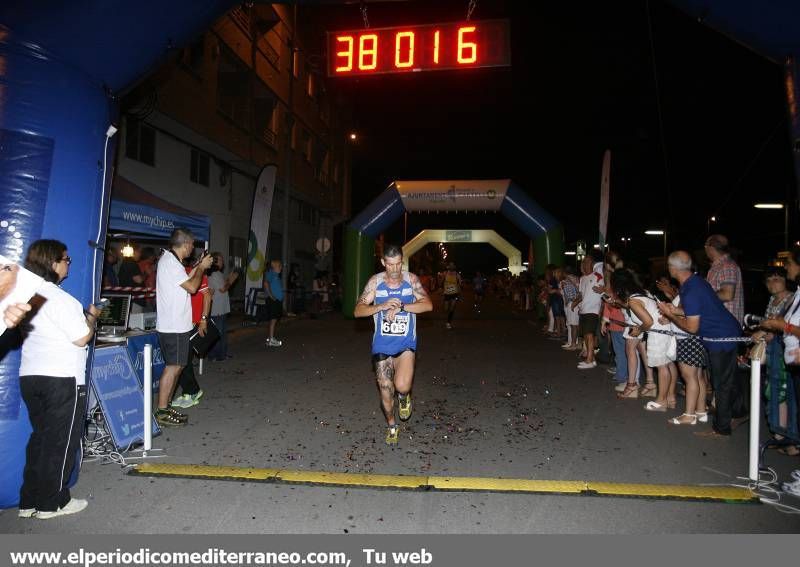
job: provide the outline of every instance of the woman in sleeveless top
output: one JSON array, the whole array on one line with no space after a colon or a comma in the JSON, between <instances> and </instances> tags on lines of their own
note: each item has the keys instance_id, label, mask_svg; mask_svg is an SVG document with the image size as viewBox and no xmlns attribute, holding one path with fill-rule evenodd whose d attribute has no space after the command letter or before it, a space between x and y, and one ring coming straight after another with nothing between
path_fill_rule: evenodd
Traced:
<instances>
[{"instance_id":1,"label":"woman in sleeveless top","mask_svg":"<svg viewBox=\"0 0 800 567\"><path fill-rule=\"evenodd\" d=\"M630 329L630 336L635 337L646 331L650 331L647 336L647 365L658 369L658 394L655 400L647 403L644 408L649 411L664 411L668 408L674 408L676 404L676 395L677 369L674 364L675 356L675 341L674 336L657 331L669 331L669 324L661 322L655 299L643 289L636 279L633 273L626 269L614 271L611 280L612 290L620 302L628 311L632 322L635 326ZM629 390L630 385L623 392L623 398Z\"/></svg>"}]
</instances>

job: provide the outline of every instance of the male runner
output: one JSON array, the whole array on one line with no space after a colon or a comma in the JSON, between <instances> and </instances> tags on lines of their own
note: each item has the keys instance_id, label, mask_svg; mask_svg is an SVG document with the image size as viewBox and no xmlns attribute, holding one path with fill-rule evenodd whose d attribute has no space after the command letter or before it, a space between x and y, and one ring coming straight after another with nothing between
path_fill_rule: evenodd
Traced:
<instances>
[{"instance_id":1,"label":"male runner","mask_svg":"<svg viewBox=\"0 0 800 567\"><path fill-rule=\"evenodd\" d=\"M388 426L385 440L387 444L397 444L399 429L394 417L394 394L398 392L398 412L401 420L406 421L412 413L411 391L414 371L416 343L416 314L431 311L433 306L429 297L416 275L402 270L402 249L398 246L391 244L385 246L381 262L386 271L372 276L367 283L356 305L354 312L355 317L373 316L375 328L372 345L372 358L380 394L382 407Z\"/></svg>"},{"instance_id":2,"label":"male runner","mask_svg":"<svg viewBox=\"0 0 800 567\"><path fill-rule=\"evenodd\" d=\"M486 278L482 275L480 271L476 271L475 275L473 278L474 306L475 309L479 314L481 310L481 306L484 296L486 283Z\"/></svg>"},{"instance_id":3,"label":"male runner","mask_svg":"<svg viewBox=\"0 0 800 567\"><path fill-rule=\"evenodd\" d=\"M452 329L452 321L457 303L460 297L460 291L462 280L460 275L456 270L456 266L454 262L449 262L447 266L447 270L444 274L443 281L443 293L444 307L447 313L446 329Z\"/></svg>"}]
</instances>

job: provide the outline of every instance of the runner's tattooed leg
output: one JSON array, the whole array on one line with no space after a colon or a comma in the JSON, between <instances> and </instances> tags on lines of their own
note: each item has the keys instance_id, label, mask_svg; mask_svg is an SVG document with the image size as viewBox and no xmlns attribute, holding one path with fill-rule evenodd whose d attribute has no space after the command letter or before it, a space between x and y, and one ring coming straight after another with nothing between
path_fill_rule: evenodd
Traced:
<instances>
[{"instance_id":1,"label":"runner's tattooed leg","mask_svg":"<svg viewBox=\"0 0 800 567\"><path fill-rule=\"evenodd\" d=\"M382 409L389 425L394 425L394 412L393 408L394 404L395 389L394 382L394 367L391 358L377 362L376 369L377 382L380 392Z\"/></svg>"}]
</instances>

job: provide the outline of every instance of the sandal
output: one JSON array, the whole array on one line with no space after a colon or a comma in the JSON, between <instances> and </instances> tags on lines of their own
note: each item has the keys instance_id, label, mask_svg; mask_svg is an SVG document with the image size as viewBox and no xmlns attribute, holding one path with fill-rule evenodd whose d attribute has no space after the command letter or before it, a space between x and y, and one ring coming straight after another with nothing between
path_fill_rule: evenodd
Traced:
<instances>
[{"instance_id":1,"label":"sandal","mask_svg":"<svg viewBox=\"0 0 800 567\"><path fill-rule=\"evenodd\" d=\"M181 421L179 418L175 417L172 413L165 409L158 409L155 414L155 418L158 425L168 427L185 425L185 422Z\"/></svg>"},{"instance_id":2,"label":"sandal","mask_svg":"<svg viewBox=\"0 0 800 567\"><path fill-rule=\"evenodd\" d=\"M675 409L677 405L676 399L667 399L667 408L670 409Z\"/></svg>"},{"instance_id":3,"label":"sandal","mask_svg":"<svg viewBox=\"0 0 800 567\"><path fill-rule=\"evenodd\" d=\"M638 394L642 397L653 397L653 398L657 397L657 387L655 383L647 383L641 387Z\"/></svg>"},{"instance_id":4,"label":"sandal","mask_svg":"<svg viewBox=\"0 0 800 567\"><path fill-rule=\"evenodd\" d=\"M617 399L635 399L639 397L639 391L638 384L634 383L629 383L621 393L617 393Z\"/></svg>"},{"instance_id":5,"label":"sandal","mask_svg":"<svg viewBox=\"0 0 800 567\"><path fill-rule=\"evenodd\" d=\"M653 411L664 412L667 410L667 406L663 404L653 401L649 401L643 408L648 411Z\"/></svg>"},{"instance_id":6,"label":"sandal","mask_svg":"<svg viewBox=\"0 0 800 567\"><path fill-rule=\"evenodd\" d=\"M182 422L188 422L188 415L177 411L171 404L166 410L175 418Z\"/></svg>"},{"instance_id":7,"label":"sandal","mask_svg":"<svg viewBox=\"0 0 800 567\"><path fill-rule=\"evenodd\" d=\"M677 417L674 417L668 420L668 424L675 425L696 425L697 421L697 417L696 414L688 414L684 413ZM692 419L689 421L681 421L681 418L685 418L683 417L688 417Z\"/></svg>"},{"instance_id":8,"label":"sandal","mask_svg":"<svg viewBox=\"0 0 800 567\"><path fill-rule=\"evenodd\" d=\"M787 445L787 446L779 448L777 451L783 455L792 456L796 456L800 455L800 448L794 445Z\"/></svg>"}]
</instances>

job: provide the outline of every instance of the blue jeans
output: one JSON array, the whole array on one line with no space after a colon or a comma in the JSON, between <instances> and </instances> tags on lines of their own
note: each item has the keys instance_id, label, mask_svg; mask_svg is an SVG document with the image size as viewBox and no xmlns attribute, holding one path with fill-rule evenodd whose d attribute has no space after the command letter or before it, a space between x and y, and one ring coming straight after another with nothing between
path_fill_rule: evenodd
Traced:
<instances>
[{"instance_id":1,"label":"blue jeans","mask_svg":"<svg viewBox=\"0 0 800 567\"><path fill-rule=\"evenodd\" d=\"M625 348L625 339L622 331L609 331L614 352L616 368L615 380L619 382L627 382L628 376L628 363Z\"/></svg>"},{"instance_id":2,"label":"blue jeans","mask_svg":"<svg viewBox=\"0 0 800 567\"><path fill-rule=\"evenodd\" d=\"M211 359L223 360L227 358L227 348L226 319L227 315L222 315L212 316L211 319L218 329L220 334L220 339L216 342L207 356Z\"/></svg>"}]
</instances>

